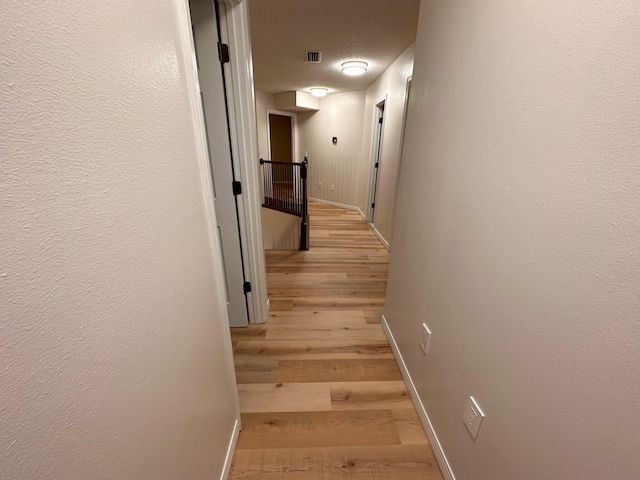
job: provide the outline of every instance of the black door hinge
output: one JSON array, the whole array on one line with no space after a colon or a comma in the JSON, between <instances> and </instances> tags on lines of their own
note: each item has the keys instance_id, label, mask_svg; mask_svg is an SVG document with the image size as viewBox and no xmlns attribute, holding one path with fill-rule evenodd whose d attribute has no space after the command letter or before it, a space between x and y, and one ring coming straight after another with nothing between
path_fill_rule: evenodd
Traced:
<instances>
[{"instance_id":1,"label":"black door hinge","mask_svg":"<svg viewBox=\"0 0 640 480\"><path fill-rule=\"evenodd\" d=\"M244 282L243 289L245 294L248 293L252 291L251 283L249 282Z\"/></svg>"},{"instance_id":2,"label":"black door hinge","mask_svg":"<svg viewBox=\"0 0 640 480\"><path fill-rule=\"evenodd\" d=\"M240 181L233 181L232 184L233 195L237 196L238 195L242 194L242 190L241 183Z\"/></svg>"},{"instance_id":3,"label":"black door hinge","mask_svg":"<svg viewBox=\"0 0 640 480\"><path fill-rule=\"evenodd\" d=\"M383 117L380 117L379 119L379 123L382 124L383 122Z\"/></svg>"},{"instance_id":4,"label":"black door hinge","mask_svg":"<svg viewBox=\"0 0 640 480\"><path fill-rule=\"evenodd\" d=\"M222 63L230 63L229 46L226 44L222 43L218 43L218 48L219 58Z\"/></svg>"},{"instance_id":5,"label":"black door hinge","mask_svg":"<svg viewBox=\"0 0 640 480\"><path fill-rule=\"evenodd\" d=\"M375 168L379 168L379 164L377 161L375 164Z\"/></svg>"},{"instance_id":6,"label":"black door hinge","mask_svg":"<svg viewBox=\"0 0 640 480\"><path fill-rule=\"evenodd\" d=\"M371 206L372 209L375 208L375 203L372 203Z\"/></svg>"}]
</instances>

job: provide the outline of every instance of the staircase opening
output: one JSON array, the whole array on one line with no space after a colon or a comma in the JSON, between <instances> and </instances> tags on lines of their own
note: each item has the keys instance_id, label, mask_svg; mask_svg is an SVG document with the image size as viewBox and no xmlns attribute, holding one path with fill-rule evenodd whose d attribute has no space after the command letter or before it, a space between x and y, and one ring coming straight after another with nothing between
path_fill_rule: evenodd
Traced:
<instances>
[{"instance_id":1,"label":"staircase opening","mask_svg":"<svg viewBox=\"0 0 640 480\"><path fill-rule=\"evenodd\" d=\"M309 242L308 198L307 189L307 181L308 161L306 157L303 162L283 162L260 159L262 171L264 201L262 207L301 217L299 250L309 250Z\"/></svg>"}]
</instances>

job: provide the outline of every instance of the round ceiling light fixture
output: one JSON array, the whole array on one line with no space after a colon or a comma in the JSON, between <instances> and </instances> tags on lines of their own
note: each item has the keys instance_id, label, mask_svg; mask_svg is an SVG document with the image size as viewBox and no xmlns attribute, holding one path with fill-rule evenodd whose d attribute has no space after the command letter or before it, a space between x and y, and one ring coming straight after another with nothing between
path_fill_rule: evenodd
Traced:
<instances>
[{"instance_id":1,"label":"round ceiling light fixture","mask_svg":"<svg viewBox=\"0 0 640 480\"><path fill-rule=\"evenodd\" d=\"M318 87L314 87L309 89L312 96L319 97L323 97L327 95L328 93L328 89L326 88Z\"/></svg>"},{"instance_id":2,"label":"round ceiling light fixture","mask_svg":"<svg viewBox=\"0 0 640 480\"><path fill-rule=\"evenodd\" d=\"M341 64L341 68L343 73L350 76L356 76L364 74L367 70L368 64L362 61L349 61Z\"/></svg>"}]
</instances>

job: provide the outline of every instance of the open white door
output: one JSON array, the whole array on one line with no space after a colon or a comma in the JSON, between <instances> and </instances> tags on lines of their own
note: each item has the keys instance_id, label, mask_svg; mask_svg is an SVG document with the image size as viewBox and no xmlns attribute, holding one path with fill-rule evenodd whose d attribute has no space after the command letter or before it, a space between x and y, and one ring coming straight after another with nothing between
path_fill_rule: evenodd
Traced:
<instances>
[{"instance_id":1,"label":"open white door","mask_svg":"<svg viewBox=\"0 0 640 480\"><path fill-rule=\"evenodd\" d=\"M219 33L214 2L210 0L189 0L191 15L205 122L207 133L212 174L212 184L218 228L224 263L229 321L231 327L242 327L248 325L248 312L244 271L236 196L234 194L234 177L223 71L218 49Z\"/></svg>"},{"instance_id":2,"label":"open white door","mask_svg":"<svg viewBox=\"0 0 640 480\"><path fill-rule=\"evenodd\" d=\"M375 219L375 204L378 185L379 172L381 157L382 142L384 126L384 113L386 97L377 103L375 107L375 117L374 132L372 154L370 179L369 198L369 202L367 210L366 220L372 225L374 225Z\"/></svg>"}]
</instances>

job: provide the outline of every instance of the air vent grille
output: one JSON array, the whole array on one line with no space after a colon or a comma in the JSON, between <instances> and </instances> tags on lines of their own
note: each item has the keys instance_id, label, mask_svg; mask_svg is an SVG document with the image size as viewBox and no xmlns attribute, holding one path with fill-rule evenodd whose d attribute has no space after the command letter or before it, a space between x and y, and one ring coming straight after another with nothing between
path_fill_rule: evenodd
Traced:
<instances>
[{"instance_id":1,"label":"air vent grille","mask_svg":"<svg viewBox=\"0 0 640 480\"><path fill-rule=\"evenodd\" d=\"M310 63L321 63L322 56L322 52L318 51L307 51L306 54L307 62Z\"/></svg>"}]
</instances>

